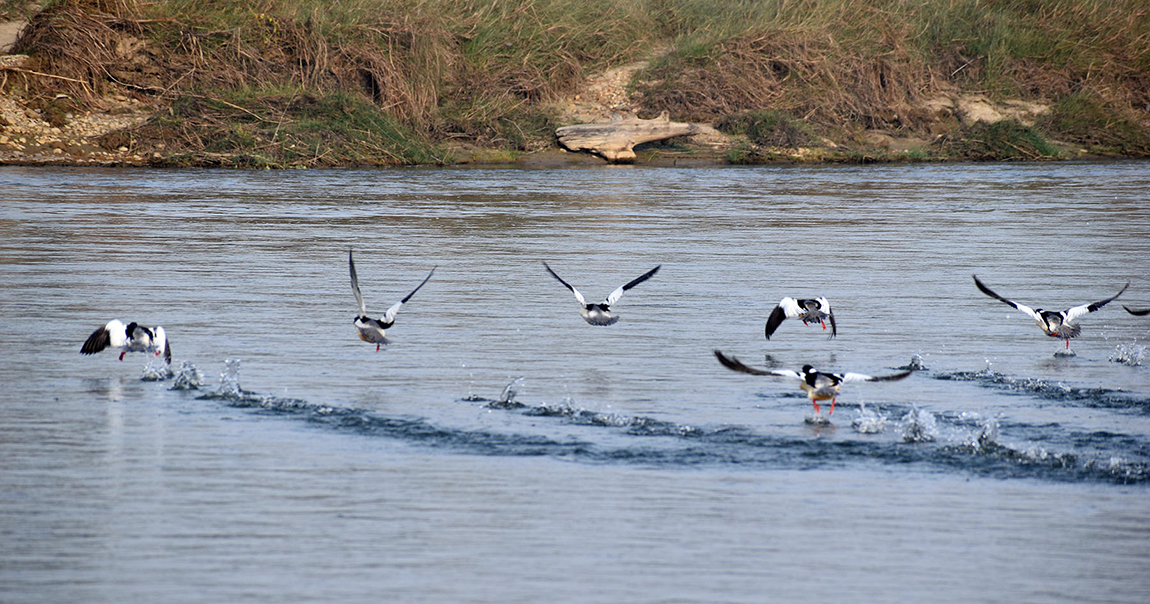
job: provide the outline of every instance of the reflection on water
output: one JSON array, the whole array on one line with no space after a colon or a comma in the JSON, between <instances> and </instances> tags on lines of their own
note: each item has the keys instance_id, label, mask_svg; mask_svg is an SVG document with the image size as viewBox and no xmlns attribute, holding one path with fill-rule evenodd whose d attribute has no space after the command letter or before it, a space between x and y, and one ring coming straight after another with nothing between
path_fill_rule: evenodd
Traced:
<instances>
[{"instance_id":1,"label":"reflection on water","mask_svg":"<svg viewBox=\"0 0 1150 604\"><path fill-rule=\"evenodd\" d=\"M1085 318L1075 357L1055 357L1062 344L1040 335L1030 318L977 292L971 273L1031 304L1064 309L1130 279L1121 303L1150 306L1150 175L1141 163L694 169L408 170L278 173L0 168L0 337L9 355L0 368L0 587L20 602L307 600L493 601L731 601L860 599L868 601L932 600L943 583L957 600L1143 602L1148 597L1145 487L1150 478L1150 383L1143 364L1150 324L1113 304ZM882 373L914 368L908 380L845 390L830 424L807 424L808 399L791 381L731 373L713 361L715 347L761 367ZM171 366L78 355L84 335L112 318L166 326L177 357ZM375 284L365 302L374 309L439 265L379 353L356 338L346 260L348 247ZM662 270L613 306L625 319L607 328L588 326L541 264L545 259L592 297L659 263ZM839 337L828 341L820 329L785 328L764 340L765 317L783 295L833 299Z\"/></svg>"}]
</instances>

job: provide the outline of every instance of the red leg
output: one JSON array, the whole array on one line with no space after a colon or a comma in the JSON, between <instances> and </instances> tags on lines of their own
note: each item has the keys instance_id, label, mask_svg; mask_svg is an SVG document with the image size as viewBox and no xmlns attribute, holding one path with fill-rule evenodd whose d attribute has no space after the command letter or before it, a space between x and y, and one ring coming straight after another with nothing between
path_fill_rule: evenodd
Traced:
<instances>
[{"instance_id":1,"label":"red leg","mask_svg":"<svg viewBox=\"0 0 1150 604\"><path fill-rule=\"evenodd\" d=\"M1067 338L1066 341L1066 348L1068 351L1069 347L1069 338Z\"/></svg>"},{"instance_id":2,"label":"red leg","mask_svg":"<svg viewBox=\"0 0 1150 604\"><path fill-rule=\"evenodd\" d=\"M827 329L826 325L824 321L820 321L821 326L822 324L822 329L825 331Z\"/></svg>"},{"instance_id":3,"label":"red leg","mask_svg":"<svg viewBox=\"0 0 1150 604\"><path fill-rule=\"evenodd\" d=\"M835 409L835 404L837 397L833 397L831 407L829 411L828 416L833 415L834 407Z\"/></svg>"},{"instance_id":4,"label":"red leg","mask_svg":"<svg viewBox=\"0 0 1150 604\"><path fill-rule=\"evenodd\" d=\"M119 356L119 360L122 361L124 356L126 353L126 351L122 351Z\"/></svg>"},{"instance_id":5,"label":"red leg","mask_svg":"<svg viewBox=\"0 0 1150 604\"><path fill-rule=\"evenodd\" d=\"M381 351L380 350L381 344L378 344L377 342L377 352Z\"/></svg>"},{"instance_id":6,"label":"red leg","mask_svg":"<svg viewBox=\"0 0 1150 604\"><path fill-rule=\"evenodd\" d=\"M821 413L820 407L817 401L812 400L812 404L813 404L816 415L822 414Z\"/></svg>"}]
</instances>

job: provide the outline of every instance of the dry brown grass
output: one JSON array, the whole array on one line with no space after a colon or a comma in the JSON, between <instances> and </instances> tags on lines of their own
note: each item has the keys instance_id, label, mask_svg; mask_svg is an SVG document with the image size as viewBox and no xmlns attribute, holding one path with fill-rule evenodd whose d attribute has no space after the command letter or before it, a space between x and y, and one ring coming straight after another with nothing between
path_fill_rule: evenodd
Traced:
<instances>
[{"instance_id":1,"label":"dry brown grass","mask_svg":"<svg viewBox=\"0 0 1150 604\"><path fill-rule=\"evenodd\" d=\"M747 112L774 110L838 135L868 129L901 131L918 136L939 134L937 116L926 109L928 100L944 95L979 93L998 100L1018 98L1058 105L1063 98L1086 96L1115 115L1111 122L1123 127L1122 141L1129 141L1130 124L1142 124L1142 143L1122 148L1150 150L1150 6L1130 0L1103 2L1094 0L894 1L807 0L793 3L768 3L765 9L748 15L745 11L715 16L723 25L684 31L674 54L645 74L649 81L639 86L648 112L668 111L679 119L711 122ZM1070 127L1070 115L1044 124L1061 128L1051 135L1082 143L1084 126ZM1111 128L1095 119L1091 127ZM948 137L963 136L963 132L949 130Z\"/></svg>"},{"instance_id":2,"label":"dry brown grass","mask_svg":"<svg viewBox=\"0 0 1150 604\"><path fill-rule=\"evenodd\" d=\"M666 110L682 119L710 122L720 116L766 108L784 111L802 119L842 127L857 125L868 128L904 125L917 118L910 102L930 88L931 74L921 62L910 59L902 49L894 48L882 55L866 59L851 55L844 57L830 36L813 36L804 31L782 30L726 40L719 44L708 59L669 62L650 73L655 83L640 87L650 111Z\"/></svg>"},{"instance_id":3,"label":"dry brown grass","mask_svg":"<svg viewBox=\"0 0 1150 604\"><path fill-rule=\"evenodd\" d=\"M654 44L670 42L673 51L640 76L637 87L645 115L668 111L674 119L712 123L749 112L776 111L841 140L868 128L934 134L935 117L923 109L925 99L956 91L1038 100L1066 108L1070 97L1118 115L1110 122L1123 124L1122 148L1150 148L1150 96L1150 8L1135 0L874 0L804 0L716 3L700 0L500 0L346 0L342 2L255 0L245 4L204 0L62 0L36 16L17 46L35 57L33 71L55 77L21 73L7 83L46 97L62 94L91 103L110 90L131 92L189 123L179 126L189 139L219 137L218 120L245 119L258 128L306 119L292 98L361 98L415 137L530 150L552 140L546 104L578 90L588 72L642 58ZM1045 125L1062 129L1070 140L1099 125L1073 125L1069 109Z\"/></svg>"}]
</instances>

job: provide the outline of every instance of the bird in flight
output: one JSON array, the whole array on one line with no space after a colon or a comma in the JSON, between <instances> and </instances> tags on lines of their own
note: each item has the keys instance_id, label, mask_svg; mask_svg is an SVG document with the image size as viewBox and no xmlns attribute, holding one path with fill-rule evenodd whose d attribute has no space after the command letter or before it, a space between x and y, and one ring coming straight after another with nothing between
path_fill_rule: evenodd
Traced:
<instances>
[{"instance_id":1,"label":"bird in flight","mask_svg":"<svg viewBox=\"0 0 1150 604\"><path fill-rule=\"evenodd\" d=\"M1066 340L1066 349L1069 350L1069 340L1080 335L1081 327L1076 321L1080 318L1101 308L1121 295L1130 284L1129 280L1118 293L1111 297L1101 301L1075 306L1063 311L1050 311L1039 308L1035 309L1003 297L991 290L978 279L976 275L972 275L976 286L981 292L989 296L1009 305L1034 318L1039 328L1048 336Z\"/></svg>"},{"instance_id":2,"label":"bird in flight","mask_svg":"<svg viewBox=\"0 0 1150 604\"><path fill-rule=\"evenodd\" d=\"M791 378L800 380L800 388L805 391L814 408L816 415L821 413L819 401L831 400L831 404L828 416L833 414L837 397L843 383L860 381L877 382L902 380L911 374L910 370L895 374L882 376L874 376L858 373L849 373L841 374L818 371L812 365L804 365L800 371L784 370L768 370L749 367L733 356L728 357L718 350L714 350L715 356L722 365L734 371L754 375L762 375Z\"/></svg>"},{"instance_id":3,"label":"bird in flight","mask_svg":"<svg viewBox=\"0 0 1150 604\"><path fill-rule=\"evenodd\" d=\"M437 267L433 267L426 278L413 290L398 302L389 307L381 319L374 319L367 316L365 305L358 282L357 273L351 251L349 249L349 266L352 289L358 304L359 313L353 321L361 339L369 343L377 343L377 353L382 346L391 342L385 336L385 330L393 326L396 315L400 309L431 277Z\"/></svg>"},{"instance_id":4,"label":"bird in flight","mask_svg":"<svg viewBox=\"0 0 1150 604\"><path fill-rule=\"evenodd\" d=\"M123 360L124 355L128 352L151 352L158 356L162 355L167 363L171 363L171 352L164 328L159 326L149 328L132 321L126 325L122 322L114 319L96 330L91 334L82 346L81 353L87 355L96 354L108 348L120 349L119 360Z\"/></svg>"},{"instance_id":5,"label":"bird in flight","mask_svg":"<svg viewBox=\"0 0 1150 604\"><path fill-rule=\"evenodd\" d=\"M612 291L602 303L587 303L584 297L579 291L556 274L547 263L543 262L544 267L552 276L572 292L580 305L580 311L581 315L587 323L597 326L604 326L611 325L618 321L619 317L611 312L610 307L616 303L625 292L654 276L661 266L660 264L647 272Z\"/></svg>"},{"instance_id":6,"label":"bird in flight","mask_svg":"<svg viewBox=\"0 0 1150 604\"><path fill-rule=\"evenodd\" d=\"M834 338L837 334L837 329L833 312L827 298L821 297L814 299L797 299L785 296L772 311L765 326L765 334L768 341L786 318L800 318L804 324L819 323L826 332L828 321L830 324L830 338Z\"/></svg>"}]
</instances>

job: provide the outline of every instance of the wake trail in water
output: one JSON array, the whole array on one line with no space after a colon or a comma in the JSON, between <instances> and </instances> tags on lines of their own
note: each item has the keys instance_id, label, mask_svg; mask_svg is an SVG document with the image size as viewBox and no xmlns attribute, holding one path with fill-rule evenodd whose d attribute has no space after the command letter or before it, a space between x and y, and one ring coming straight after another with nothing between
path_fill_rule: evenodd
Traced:
<instances>
[{"instance_id":1,"label":"wake trail in water","mask_svg":"<svg viewBox=\"0 0 1150 604\"><path fill-rule=\"evenodd\" d=\"M1012 394L1033 396L1040 399L1076 404L1088 407L1112 409L1127 409L1150 413L1150 399L1141 398L1129 392L1098 387L1094 388L1085 388L1068 385L1061 382L1035 378L1009 376L987 368L979 371L962 371L934 375L936 379L950 381L973 382L985 387L993 388Z\"/></svg>"},{"instance_id":2,"label":"wake trail in water","mask_svg":"<svg viewBox=\"0 0 1150 604\"><path fill-rule=\"evenodd\" d=\"M608 429L634 439L622 445L606 444L595 438L564 438L439 426L425 418L388 416L369 410L316 404L300 399L264 395L244 390L239 383L240 360L228 359L217 390L196 397L231 407L299 419L325 429L370 437L380 437L461 453L498 456L549 456L587 463L623 463L654 467L728 466L743 469L814 469L839 466L918 467L925 471L953 471L991 477L1136 484L1150 482L1150 445L1132 436L1100 433L1071 434L1068 438L1094 451L1088 454L1053 453L1039 447L1017 447L1001 443L999 420L971 414L956 416L936 415L919 408L860 406L851 425L859 439L838 439L764 434L742 426L695 426L643 416L596 412L580 407L569 397L558 403L526 404L516 400L523 377L514 380L493 400L471 394L460 401L527 417L551 418L577 426ZM176 378L194 382L200 372L187 363ZM1104 451L1118 449L1136 454L1137 459Z\"/></svg>"}]
</instances>

